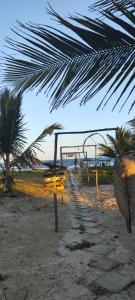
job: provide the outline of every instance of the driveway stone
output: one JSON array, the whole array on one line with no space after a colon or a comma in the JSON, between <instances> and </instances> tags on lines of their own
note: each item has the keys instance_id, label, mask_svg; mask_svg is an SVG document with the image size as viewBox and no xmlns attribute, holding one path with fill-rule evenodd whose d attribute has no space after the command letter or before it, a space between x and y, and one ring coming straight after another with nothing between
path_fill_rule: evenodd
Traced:
<instances>
[{"instance_id":1,"label":"driveway stone","mask_svg":"<svg viewBox=\"0 0 135 300\"><path fill-rule=\"evenodd\" d=\"M122 289L126 288L127 286L133 282L133 280L131 276L127 274L127 276L124 276L117 272L118 271L113 270L109 272L108 272L102 276L97 279L94 283L99 286L107 290L115 293L119 293Z\"/></svg>"},{"instance_id":2,"label":"driveway stone","mask_svg":"<svg viewBox=\"0 0 135 300\"><path fill-rule=\"evenodd\" d=\"M109 254L113 249L113 246L104 244L99 244L97 245L96 245L88 249L87 250L87 251L97 253L95 254L105 255L105 256Z\"/></svg>"},{"instance_id":3,"label":"driveway stone","mask_svg":"<svg viewBox=\"0 0 135 300\"><path fill-rule=\"evenodd\" d=\"M102 233L104 230L103 228L88 228L87 226L87 231L89 234L93 234L94 235Z\"/></svg>"},{"instance_id":4,"label":"driveway stone","mask_svg":"<svg viewBox=\"0 0 135 300\"><path fill-rule=\"evenodd\" d=\"M131 299L127 296L122 296L118 294L117 295L113 295L108 297L109 296L102 296L96 299L99 300L129 300Z\"/></svg>"},{"instance_id":5,"label":"driveway stone","mask_svg":"<svg viewBox=\"0 0 135 300\"><path fill-rule=\"evenodd\" d=\"M98 256L98 257L96 256L94 260L90 261L88 265L93 267L98 268L105 271L109 271L109 270L113 269L118 266L118 262L115 261L106 257Z\"/></svg>"}]
</instances>

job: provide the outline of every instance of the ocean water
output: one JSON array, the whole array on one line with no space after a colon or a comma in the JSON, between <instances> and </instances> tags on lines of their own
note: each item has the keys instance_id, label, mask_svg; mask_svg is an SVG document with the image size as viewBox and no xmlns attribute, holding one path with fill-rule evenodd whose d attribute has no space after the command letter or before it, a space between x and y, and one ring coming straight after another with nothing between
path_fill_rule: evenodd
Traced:
<instances>
[{"instance_id":1,"label":"ocean water","mask_svg":"<svg viewBox=\"0 0 135 300\"><path fill-rule=\"evenodd\" d=\"M107 165L113 166L114 164L114 159L109 158L109 159L101 157L97 159L97 164L98 166ZM75 166L75 159L70 159L64 160L64 158L62 162L63 166L64 166L68 168L74 168ZM88 162L88 166L94 167L96 163L95 162L95 158L88 158ZM78 168L80 165L80 163L86 163L87 165L87 163L84 159L80 159L80 162L78 158L77 163ZM43 161L51 164L53 164L54 161L52 160L46 160L48 161ZM57 160L57 164L60 165L60 160Z\"/></svg>"},{"instance_id":2,"label":"ocean water","mask_svg":"<svg viewBox=\"0 0 135 300\"><path fill-rule=\"evenodd\" d=\"M113 166L114 164L114 159L111 159L107 160L106 158L100 157L97 161L97 165L100 166L102 166L102 164L106 165L110 165ZM63 159L63 166L68 167L66 168L71 169L75 168L75 159L72 158L71 160L71 158L66 160ZM93 158L88 158L88 166L94 167L95 165L95 159ZM40 169L49 169L49 167L45 166L41 166L33 165L33 166L36 170L37 168ZM80 159L80 162L78 159L77 163L77 167L80 167L80 163L84 163L84 164L86 163L87 164L85 160L84 159ZM54 160L45 160L42 162L47 163L53 164L54 162ZM57 160L57 164L60 165L60 160ZM2 165L3 167L3 163L0 163Z\"/></svg>"}]
</instances>

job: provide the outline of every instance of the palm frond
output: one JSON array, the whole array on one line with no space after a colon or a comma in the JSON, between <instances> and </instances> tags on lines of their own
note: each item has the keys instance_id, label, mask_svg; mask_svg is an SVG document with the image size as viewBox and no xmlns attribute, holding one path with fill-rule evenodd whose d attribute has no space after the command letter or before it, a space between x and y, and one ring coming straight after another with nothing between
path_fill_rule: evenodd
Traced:
<instances>
[{"instance_id":1,"label":"palm frond","mask_svg":"<svg viewBox=\"0 0 135 300\"><path fill-rule=\"evenodd\" d=\"M37 158L37 150L43 152L40 147L40 145L44 140L44 138L48 135L52 135L54 131L55 130L59 130L63 129L61 125L62 124L56 123L53 124L45 128L42 132L27 148L22 154L18 156L14 159L13 164L19 164L22 166L27 166L32 167L33 164L42 164L41 160Z\"/></svg>"},{"instance_id":2,"label":"palm frond","mask_svg":"<svg viewBox=\"0 0 135 300\"><path fill-rule=\"evenodd\" d=\"M122 157L127 154L131 152L134 152L135 150L134 136L131 131L126 129L127 128L120 127L116 132L116 136L114 137L110 135L107 135L108 142L109 146L107 145L101 144L100 143L99 148L101 151L101 155L111 157L115 157L117 156L121 158Z\"/></svg>"},{"instance_id":3,"label":"palm frond","mask_svg":"<svg viewBox=\"0 0 135 300\"><path fill-rule=\"evenodd\" d=\"M134 9L135 11L135 4L133 0L99 0L95 1L95 3L89 6L89 10L91 11L95 11L102 12L108 10L112 11L113 12L118 11L119 8L123 8Z\"/></svg>"},{"instance_id":4,"label":"palm frond","mask_svg":"<svg viewBox=\"0 0 135 300\"><path fill-rule=\"evenodd\" d=\"M62 128L61 124L57 123L55 123L45 128L42 132L32 143L24 152L24 153L28 151L32 152L36 152L34 151L37 150L41 151L39 144L43 142L44 138L48 135L52 135L55 129L56 130L61 130Z\"/></svg>"},{"instance_id":5,"label":"palm frond","mask_svg":"<svg viewBox=\"0 0 135 300\"><path fill-rule=\"evenodd\" d=\"M33 164L42 165L43 165L42 161L37 157L36 152L30 150L32 149L27 149L27 151L26 151L20 155L15 157L11 163L11 167L13 168L16 167L21 170L22 168L26 168L26 167L31 169L33 168Z\"/></svg>"},{"instance_id":6,"label":"palm frond","mask_svg":"<svg viewBox=\"0 0 135 300\"><path fill-rule=\"evenodd\" d=\"M113 22L113 27L106 22L99 19L94 20L85 16L80 16L70 17L72 22L66 20L59 15L53 10L48 12L55 17L60 24L69 29L77 35L78 39L68 35L63 32L47 26L35 25L30 24L24 25L18 22L18 27L14 31L23 41L19 42L9 39L7 41L9 47L22 55L26 59L17 59L8 55L6 58L4 73L4 80L11 85L15 93L22 92L26 90L31 90L38 87L38 92L45 91L51 100L51 108L56 109L60 106L64 106L71 101L76 99L82 97L81 104L84 104L105 87L110 84L105 96L98 107L106 105L116 91L119 91L119 96L114 107L122 100L122 106L126 103L125 94L128 93L127 100L131 99L134 106L133 92L134 90L133 86L135 76L134 72L135 66L135 27L134 29L135 18L134 14L129 8L120 8L122 14L126 19L117 16L113 13L109 11L103 13L109 21ZM124 88L121 93L121 86L125 83Z\"/></svg>"},{"instance_id":7,"label":"palm frond","mask_svg":"<svg viewBox=\"0 0 135 300\"><path fill-rule=\"evenodd\" d=\"M135 118L131 119L133 120L128 121L128 123L135 131Z\"/></svg>"},{"instance_id":8,"label":"palm frond","mask_svg":"<svg viewBox=\"0 0 135 300\"><path fill-rule=\"evenodd\" d=\"M116 157L116 153L115 153L114 149L113 149L110 147L104 144L99 144L99 150L101 151L100 156L103 156L112 158Z\"/></svg>"},{"instance_id":9,"label":"palm frond","mask_svg":"<svg viewBox=\"0 0 135 300\"><path fill-rule=\"evenodd\" d=\"M1 93L0 98L0 149L1 153L9 153L13 155L15 155L22 151L23 148L26 142L26 139L24 135L25 130L23 120L24 115L23 117L21 110L22 97L18 94L15 98L10 94L9 90L5 89L4 92Z\"/></svg>"},{"instance_id":10,"label":"palm frond","mask_svg":"<svg viewBox=\"0 0 135 300\"><path fill-rule=\"evenodd\" d=\"M115 137L111 136L112 135L107 134L107 138L109 143L112 145L114 145L115 141Z\"/></svg>"}]
</instances>

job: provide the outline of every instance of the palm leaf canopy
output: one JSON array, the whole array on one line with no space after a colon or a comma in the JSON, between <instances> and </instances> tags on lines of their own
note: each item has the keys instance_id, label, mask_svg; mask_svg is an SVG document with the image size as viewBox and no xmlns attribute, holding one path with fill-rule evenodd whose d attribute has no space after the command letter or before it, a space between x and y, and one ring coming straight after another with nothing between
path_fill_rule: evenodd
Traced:
<instances>
[{"instance_id":1,"label":"palm leaf canopy","mask_svg":"<svg viewBox=\"0 0 135 300\"><path fill-rule=\"evenodd\" d=\"M133 141L134 138L132 133L131 131L121 127L116 132L116 136L114 137L108 134L107 135L109 146L107 145L101 144L100 143L99 148L101 151L101 155L104 156L115 158L116 156L120 157L120 158L129 153L132 151L134 151L135 149Z\"/></svg>"},{"instance_id":2,"label":"palm leaf canopy","mask_svg":"<svg viewBox=\"0 0 135 300\"><path fill-rule=\"evenodd\" d=\"M45 128L39 136L25 149L26 142L25 131L26 131L24 121L24 116L21 111L22 98L20 94L16 97L12 96L9 90L5 89L0 96L0 155L4 160L6 154L11 154L12 158L10 162L11 166L30 166L34 163L42 163L37 157L37 150L41 151L40 147L44 139L48 135L52 135L55 129L56 130L62 129L62 127L59 123L55 123Z\"/></svg>"},{"instance_id":3,"label":"palm leaf canopy","mask_svg":"<svg viewBox=\"0 0 135 300\"><path fill-rule=\"evenodd\" d=\"M113 104L114 109L121 99L121 109L129 98L132 98L129 107L131 110L135 103L133 96L134 87L133 83L135 76L134 72L135 64L135 16L133 11L125 6L120 9L123 16L118 16L110 11L107 11L103 13L109 22L98 19L94 20L86 16L82 16L78 15L70 18L71 21L67 21L51 9L49 13L56 18L58 22L78 36L78 38L74 38L73 36L59 30L46 26L18 23L18 27L14 30L21 40L17 42L11 39L6 39L10 48L20 53L22 58L18 59L10 56L6 57L4 73L4 81L12 86L15 93L23 92L37 87L39 92L43 91L49 94L49 99L51 99L51 109L56 109L60 106L64 106L71 101L81 97L81 104L85 104L88 101L105 87L107 86L107 91L103 99L99 104L98 108L102 105L103 108L115 93L119 92L115 105ZM110 20L114 26L109 25Z\"/></svg>"},{"instance_id":4,"label":"palm leaf canopy","mask_svg":"<svg viewBox=\"0 0 135 300\"><path fill-rule=\"evenodd\" d=\"M16 97L11 96L9 90L6 89L5 91L1 93L0 98L0 155L8 154L8 153L13 155L14 156L19 153L22 152L22 148L24 147L26 142L26 138L24 136L24 132L25 130L23 121L23 116L21 112L21 107L22 97L19 95Z\"/></svg>"},{"instance_id":5,"label":"palm leaf canopy","mask_svg":"<svg viewBox=\"0 0 135 300\"><path fill-rule=\"evenodd\" d=\"M39 136L25 149L23 153L15 158L12 163L12 165L23 166L27 166L31 167L33 163L34 164L42 164L41 160L37 158L37 150L43 152L40 147L42 142L43 142L45 137L48 135L52 135L55 129L56 130L61 130L62 128L61 124L57 123L55 123L45 128Z\"/></svg>"}]
</instances>

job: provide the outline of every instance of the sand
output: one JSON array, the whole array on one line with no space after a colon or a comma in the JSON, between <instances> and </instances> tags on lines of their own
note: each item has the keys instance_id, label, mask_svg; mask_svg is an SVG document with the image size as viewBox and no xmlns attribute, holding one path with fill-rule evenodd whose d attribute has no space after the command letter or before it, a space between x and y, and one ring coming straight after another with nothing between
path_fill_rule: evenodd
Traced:
<instances>
[{"instance_id":1,"label":"sand","mask_svg":"<svg viewBox=\"0 0 135 300\"><path fill-rule=\"evenodd\" d=\"M14 198L6 197L0 199L0 273L5 280L0 280L0 300L6 299L11 300L21 300L25 298L31 300L68 300L72 299L80 300L135 299L135 287L134 283L135 279L135 226L132 227L133 233L131 234L127 233L124 219L118 209L112 185L100 186L100 200L96 199L95 187L89 188L83 185L77 184L72 185L69 180L66 185L62 201L62 193L58 194L59 232L54 231L54 223L53 198L24 196ZM118 288L116 282L106 283L106 273L115 280L116 274L119 274L121 281ZM82 240L91 243L90 247L82 249L70 250L75 245L82 244Z\"/></svg>"}]
</instances>

